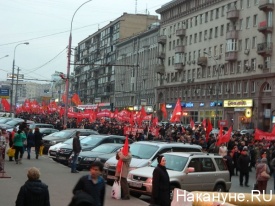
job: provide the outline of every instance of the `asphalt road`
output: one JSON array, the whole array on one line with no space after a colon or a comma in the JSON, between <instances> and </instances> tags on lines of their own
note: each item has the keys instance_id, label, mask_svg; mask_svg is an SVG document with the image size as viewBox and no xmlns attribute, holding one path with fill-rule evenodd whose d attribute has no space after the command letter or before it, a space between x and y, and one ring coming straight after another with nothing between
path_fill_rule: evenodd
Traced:
<instances>
[{"instance_id":1,"label":"asphalt road","mask_svg":"<svg viewBox=\"0 0 275 206\"><path fill-rule=\"evenodd\" d=\"M25 152L23 160L21 165L18 165L13 162L5 161L5 176L8 176L12 178L0 178L0 201L0 206L14 206L20 188L24 183L27 179L27 169L33 166L39 168L41 173L41 180L49 186L50 198L51 206L64 206L68 205L72 197L72 190L79 178L83 175L88 174L88 171L83 171L79 173L75 174L70 173L70 168L62 165L50 159L45 155L36 160L33 153L31 159L29 160L26 159L27 154ZM111 198L111 187L107 185L107 189L105 199L105 206L137 206L147 205L149 204L139 199L133 197L129 200L116 200ZM0 172L0 177L3 175Z\"/></svg>"}]
</instances>

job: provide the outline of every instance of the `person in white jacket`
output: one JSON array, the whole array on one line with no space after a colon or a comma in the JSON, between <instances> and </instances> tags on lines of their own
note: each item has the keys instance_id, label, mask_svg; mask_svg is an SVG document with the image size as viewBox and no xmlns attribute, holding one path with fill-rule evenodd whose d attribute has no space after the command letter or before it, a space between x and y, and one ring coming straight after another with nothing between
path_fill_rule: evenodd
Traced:
<instances>
[{"instance_id":1,"label":"person in white jacket","mask_svg":"<svg viewBox=\"0 0 275 206\"><path fill-rule=\"evenodd\" d=\"M227 155L227 152L228 150L224 143L223 142L219 148L219 155L223 157Z\"/></svg>"}]
</instances>

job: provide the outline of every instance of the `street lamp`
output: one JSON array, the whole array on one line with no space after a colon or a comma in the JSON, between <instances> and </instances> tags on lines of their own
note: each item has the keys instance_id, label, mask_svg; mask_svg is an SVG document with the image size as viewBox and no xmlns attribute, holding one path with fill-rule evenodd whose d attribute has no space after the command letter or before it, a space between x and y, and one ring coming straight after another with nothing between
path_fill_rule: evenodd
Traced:
<instances>
[{"instance_id":1,"label":"street lamp","mask_svg":"<svg viewBox=\"0 0 275 206\"><path fill-rule=\"evenodd\" d=\"M12 73L11 82L12 80L11 85L11 91L10 96L11 94L10 99L10 116L12 116L13 108L13 90L14 78L14 74L15 58L16 49L19 45L23 45L23 44L27 45L30 43L28 42L23 42L25 43L20 43L15 46L14 51L13 58Z\"/></svg>"},{"instance_id":2,"label":"street lamp","mask_svg":"<svg viewBox=\"0 0 275 206\"><path fill-rule=\"evenodd\" d=\"M69 42L68 47L68 51L67 68L67 75L65 88L66 96L65 109L64 120L64 124L65 128L67 126L68 112L68 108L69 92L69 83L70 69L71 53L72 34L72 25L74 17L77 11L85 4L93 0L88 0L90 1L87 1L82 4L77 8L72 17L70 28Z\"/></svg>"},{"instance_id":3,"label":"street lamp","mask_svg":"<svg viewBox=\"0 0 275 206\"><path fill-rule=\"evenodd\" d=\"M2 59L9 56L10 55L6 55L0 58L1 59Z\"/></svg>"},{"instance_id":4,"label":"street lamp","mask_svg":"<svg viewBox=\"0 0 275 206\"><path fill-rule=\"evenodd\" d=\"M218 97L219 88L218 90L219 78L220 72L218 66L217 60L210 54L206 52L203 53L209 56L208 57L214 60L216 65L217 74L216 87L215 85L216 95L216 102L215 109L214 124L214 128L217 128L217 124L218 108L218 101L219 95Z\"/></svg>"}]
</instances>

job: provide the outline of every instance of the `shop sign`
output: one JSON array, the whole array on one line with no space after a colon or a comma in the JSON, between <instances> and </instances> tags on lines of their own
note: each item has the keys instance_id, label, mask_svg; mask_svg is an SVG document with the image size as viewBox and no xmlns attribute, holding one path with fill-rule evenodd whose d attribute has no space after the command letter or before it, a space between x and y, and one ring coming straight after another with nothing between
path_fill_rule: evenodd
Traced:
<instances>
[{"instance_id":1,"label":"shop sign","mask_svg":"<svg viewBox=\"0 0 275 206\"><path fill-rule=\"evenodd\" d=\"M201 107L204 107L205 105L206 104L202 102L198 105Z\"/></svg>"},{"instance_id":2,"label":"shop sign","mask_svg":"<svg viewBox=\"0 0 275 206\"><path fill-rule=\"evenodd\" d=\"M194 107L194 103L190 102L188 104L187 102L185 106L186 108L190 108Z\"/></svg>"},{"instance_id":3,"label":"shop sign","mask_svg":"<svg viewBox=\"0 0 275 206\"><path fill-rule=\"evenodd\" d=\"M240 100L224 100L224 107L253 107L253 99L242 99Z\"/></svg>"}]
</instances>

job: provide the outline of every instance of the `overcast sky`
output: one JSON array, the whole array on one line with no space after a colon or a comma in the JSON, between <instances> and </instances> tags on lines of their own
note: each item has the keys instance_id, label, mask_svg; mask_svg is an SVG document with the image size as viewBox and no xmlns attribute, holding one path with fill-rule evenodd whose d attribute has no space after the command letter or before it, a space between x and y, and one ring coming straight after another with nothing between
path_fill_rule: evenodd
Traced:
<instances>
[{"instance_id":1,"label":"overcast sky","mask_svg":"<svg viewBox=\"0 0 275 206\"><path fill-rule=\"evenodd\" d=\"M21 45L17 46L15 56L15 65L21 69L20 73L24 74L25 78L32 79L50 80L52 74L57 71L66 73L67 53L66 47L68 43L70 24L73 14L79 6L88 0L0 0L0 80L6 80L7 73L11 73L15 46L24 42L29 42L29 45ZM79 9L76 14L73 21L72 40L72 47L75 47L79 42L121 15L125 12L130 13L135 13L136 4L136 0L92 0ZM146 10L152 15L156 15L155 10L159 8L164 4L171 0L137 0L137 13L141 13L145 14ZM7 55L9 57L1 58ZM71 71L74 69L71 66Z\"/></svg>"}]
</instances>

